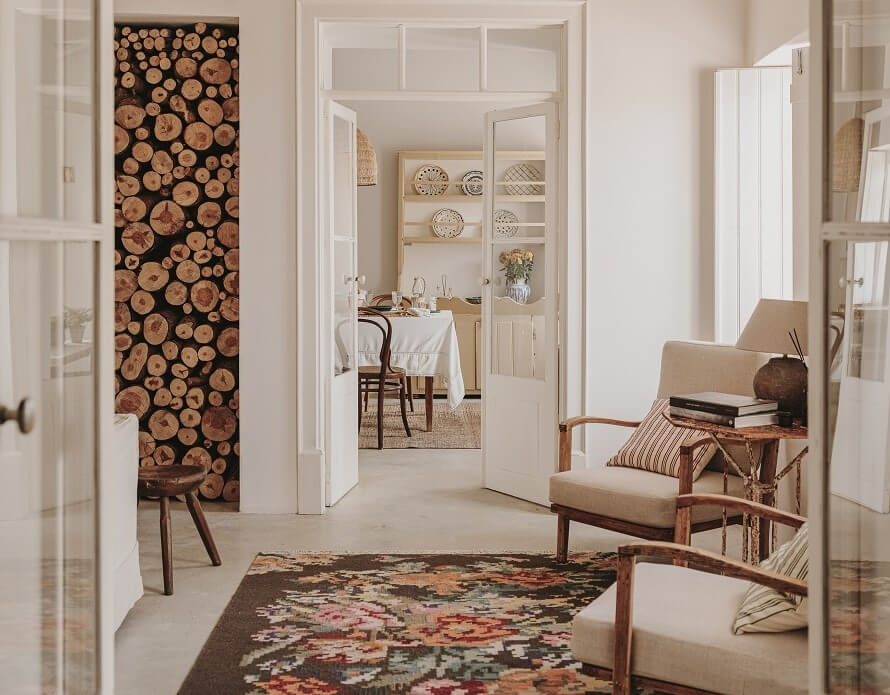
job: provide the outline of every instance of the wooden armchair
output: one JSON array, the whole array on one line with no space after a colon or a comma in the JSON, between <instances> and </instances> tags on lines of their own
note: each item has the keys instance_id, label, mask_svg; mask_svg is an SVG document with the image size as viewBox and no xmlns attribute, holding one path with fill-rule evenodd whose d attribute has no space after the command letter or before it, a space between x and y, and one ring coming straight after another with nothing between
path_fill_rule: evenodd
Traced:
<instances>
[{"instance_id":1,"label":"wooden armchair","mask_svg":"<svg viewBox=\"0 0 890 695\"><path fill-rule=\"evenodd\" d=\"M743 480L735 475L728 475L725 491L720 454L715 457L715 463L692 482L691 453L708 440L700 439L681 450L681 470L679 479L638 469L599 466L580 470L571 470L573 430L582 425L592 424L636 428L641 423L600 417L575 417L562 422L559 427L559 470L550 480L551 511L557 514L557 560L563 563L567 558L570 522L575 521L650 540L674 541L678 496L689 493L722 494L744 498ZM664 345L658 397L665 398L672 394L705 391L751 394L753 375L765 360L763 355L714 344L670 341ZM719 528L723 522L723 509L686 508L680 518L688 523L690 533ZM739 523L740 516L731 514L726 523Z\"/></svg>"},{"instance_id":2,"label":"wooden armchair","mask_svg":"<svg viewBox=\"0 0 890 695\"><path fill-rule=\"evenodd\" d=\"M645 542L621 546L618 551L618 573L617 582L578 615L573 622L572 648L585 673L613 681L613 694L629 695L634 687L681 695L725 693L807 693L807 631L733 635L732 622L751 581L790 595L807 596L807 583L678 543ZM799 528L807 519L757 503L721 495L692 495L678 497L678 512L701 506L723 507ZM672 564L645 564L653 561Z\"/></svg>"}]
</instances>

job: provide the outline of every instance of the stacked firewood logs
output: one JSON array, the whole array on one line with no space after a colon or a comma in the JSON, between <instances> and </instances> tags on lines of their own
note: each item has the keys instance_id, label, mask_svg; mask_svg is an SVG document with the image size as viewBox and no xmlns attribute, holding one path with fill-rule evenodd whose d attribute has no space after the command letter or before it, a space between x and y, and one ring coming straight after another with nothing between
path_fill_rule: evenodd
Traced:
<instances>
[{"instance_id":1,"label":"stacked firewood logs","mask_svg":"<svg viewBox=\"0 0 890 695\"><path fill-rule=\"evenodd\" d=\"M238 384L239 318L239 132L238 40L235 28L197 23L185 28L116 25L114 39L115 63L115 225L117 229L115 259L116 411L135 414L140 420L139 451L141 465L198 464L209 472L200 492L207 499L239 500Z\"/></svg>"}]
</instances>

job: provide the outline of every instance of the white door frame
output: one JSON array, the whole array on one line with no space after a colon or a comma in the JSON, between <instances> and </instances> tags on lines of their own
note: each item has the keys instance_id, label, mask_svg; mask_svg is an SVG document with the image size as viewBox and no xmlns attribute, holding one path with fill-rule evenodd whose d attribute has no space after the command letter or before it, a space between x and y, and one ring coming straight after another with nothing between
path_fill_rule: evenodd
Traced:
<instances>
[{"instance_id":1,"label":"white door frame","mask_svg":"<svg viewBox=\"0 0 890 695\"><path fill-rule=\"evenodd\" d=\"M325 512L325 386L324 355L329 354L329 336L324 334L325 274L319 270L326 243L320 217L323 203L319 182L323 140L320 112L323 85L320 80L319 29L323 21L400 22L450 26L502 25L516 27L555 24L564 25L563 53L560 66L563 94L559 102L562 181L560 206L568 211L559 248L560 380L559 416L584 414L589 395L585 361L587 315L585 274L587 202L585 194L588 169L587 142L585 137L588 114L586 85L588 0L485 0L464 4L434 0L422 3L406 0L297 0L296 28L297 46L297 293L298 318L297 339L297 434L298 510L305 514L320 514ZM474 95L440 95L444 101L492 101L484 91ZM573 456L582 467L587 464L584 438L579 436ZM516 102L533 102L538 94L516 95ZM402 99L419 98L406 92ZM389 92L387 98L400 98Z\"/></svg>"}]
</instances>

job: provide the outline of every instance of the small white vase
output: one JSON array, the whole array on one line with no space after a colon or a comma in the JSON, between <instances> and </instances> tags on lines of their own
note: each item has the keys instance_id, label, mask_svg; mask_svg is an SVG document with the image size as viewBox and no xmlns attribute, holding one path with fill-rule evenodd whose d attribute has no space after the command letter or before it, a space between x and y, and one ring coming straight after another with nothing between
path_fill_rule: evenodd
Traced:
<instances>
[{"instance_id":1,"label":"small white vase","mask_svg":"<svg viewBox=\"0 0 890 695\"><path fill-rule=\"evenodd\" d=\"M531 290L525 279L518 278L508 282L506 289L506 295L519 304L526 304L530 298Z\"/></svg>"},{"instance_id":2,"label":"small white vase","mask_svg":"<svg viewBox=\"0 0 890 695\"><path fill-rule=\"evenodd\" d=\"M83 324L79 325L73 325L69 326L69 333L72 343L78 344L83 343L83 340L86 326Z\"/></svg>"}]
</instances>

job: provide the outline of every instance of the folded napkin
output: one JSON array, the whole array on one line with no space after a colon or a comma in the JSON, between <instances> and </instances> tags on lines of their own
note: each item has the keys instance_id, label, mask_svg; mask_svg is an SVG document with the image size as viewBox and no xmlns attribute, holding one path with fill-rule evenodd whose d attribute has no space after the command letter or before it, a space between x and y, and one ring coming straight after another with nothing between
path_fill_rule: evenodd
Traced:
<instances>
[{"instance_id":1,"label":"folded napkin","mask_svg":"<svg viewBox=\"0 0 890 695\"><path fill-rule=\"evenodd\" d=\"M412 307L407 310L411 314L418 317L431 317L431 312L429 309Z\"/></svg>"}]
</instances>

